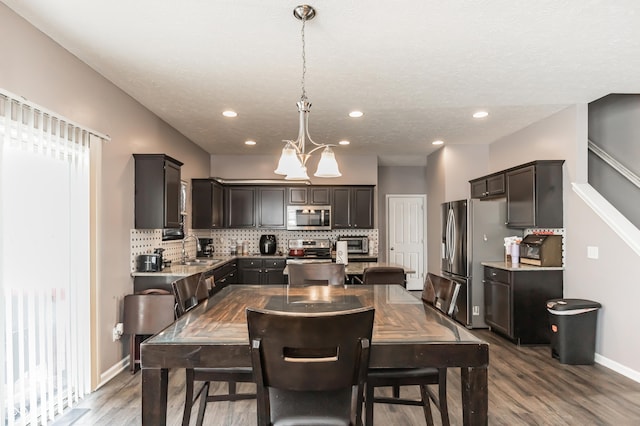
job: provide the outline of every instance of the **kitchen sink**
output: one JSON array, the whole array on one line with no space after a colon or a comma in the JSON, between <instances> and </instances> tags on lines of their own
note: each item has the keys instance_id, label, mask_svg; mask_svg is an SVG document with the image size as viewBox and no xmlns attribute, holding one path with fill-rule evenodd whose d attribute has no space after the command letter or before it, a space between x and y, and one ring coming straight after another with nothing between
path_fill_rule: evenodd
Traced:
<instances>
[{"instance_id":1,"label":"kitchen sink","mask_svg":"<svg viewBox=\"0 0 640 426\"><path fill-rule=\"evenodd\" d=\"M183 263L181 263L182 265L191 266L210 266L220 262L220 259L205 258L198 258L196 259L192 259L188 260Z\"/></svg>"}]
</instances>

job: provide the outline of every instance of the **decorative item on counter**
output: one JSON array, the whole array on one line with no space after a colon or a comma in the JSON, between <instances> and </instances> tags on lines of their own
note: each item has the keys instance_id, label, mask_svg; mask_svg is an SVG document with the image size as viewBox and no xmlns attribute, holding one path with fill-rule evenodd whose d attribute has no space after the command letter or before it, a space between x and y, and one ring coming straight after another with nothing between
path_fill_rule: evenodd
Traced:
<instances>
[{"instance_id":1,"label":"decorative item on counter","mask_svg":"<svg viewBox=\"0 0 640 426\"><path fill-rule=\"evenodd\" d=\"M243 255L247 255L249 254L248 249L249 245L248 241L243 241L242 244L242 253Z\"/></svg>"},{"instance_id":2,"label":"decorative item on counter","mask_svg":"<svg viewBox=\"0 0 640 426\"><path fill-rule=\"evenodd\" d=\"M511 262L513 266L515 266L519 265L520 249L520 247L519 242L515 242L517 243L511 245Z\"/></svg>"},{"instance_id":3,"label":"decorative item on counter","mask_svg":"<svg viewBox=\"0 0 640 426\"><path fill-rule=\"evenodd\" d=\"M242 250L243 246L242 244L242 240L237 240L236 245L236 252L238 255L242 254Z\"/></svg>"},{"instance_id":4,"label":"decorative item on counter","mask_svg":"<svg viewBox=\"0 0 640 426\"><path fill-rule=\"evenodd\" d=\"M514 236L504 238L505 254L505 263L513 263L513 246L518 244L522 241L522 237ZM517 262L519 263L519 245L518 248L518 258Z\"/></svg>"},{"instance_id":5,"label":"decorative item on counter","mask_svg":"<svg viewBox=\"0 0 640 426\"><path fill-rule=\"evenodd\" d=\"M340 264L344 264L347 265L348 263L348 242L346 241L337 241L336 244L336 263Z\"/></svg>"},{"instance_id":6,"label":"decorative item on counter","mask_svg":"<svg viewBox=\"0 0 640 426\"><path fill-rule=\"evenodd\" d=\"M238 246L236 241L233 239L231 239L229 249L230 247L230 254L233 255L237 255L238 253L238 249L237 251Z\"/></svg>"}]
</instances>

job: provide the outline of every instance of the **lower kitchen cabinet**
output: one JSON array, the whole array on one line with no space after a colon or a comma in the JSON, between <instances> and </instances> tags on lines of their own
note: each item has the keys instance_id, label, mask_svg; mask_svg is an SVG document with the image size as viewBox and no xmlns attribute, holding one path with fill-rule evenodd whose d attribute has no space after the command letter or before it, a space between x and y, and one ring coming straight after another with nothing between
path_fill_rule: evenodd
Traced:
<instances>
[{"instance_id":1,"label":"lower kitchen cabinet","mask_svg":"<svg viewBox=\"0 0 640 426\"><path fill-rule=\"evenodd\" d=\"M286 265L286 259L278 259L244 258L238 260L238 279L237 283L242 284L285 284L285 280L283 271Z\"/></svg>"},{"instance_id":2,"label":"lower kitchen cabinet","mask_svg":"<svg viewBox=\"0 0 640 426\"><path fill-rule=\"evenodd\" d=\"M231 284L236 284L238 281L238 274L237 261L233 260L217 268L212 271L214 278L215 287L222 287Z\"/></svg>"},{"instance_id":3,"label":"lower kitchen cabinet","mask_svg":"<svg viewBox=\"0 0 640 426\"><path fill-rule=\"evenodd\" d=\"M532 270L513 271L490 267L484 267L485 321L492 329L519 344L548 344L550 340L550 334L546 302L551 299L563 297L563 270Z\"/></svg>"}]
</instances>

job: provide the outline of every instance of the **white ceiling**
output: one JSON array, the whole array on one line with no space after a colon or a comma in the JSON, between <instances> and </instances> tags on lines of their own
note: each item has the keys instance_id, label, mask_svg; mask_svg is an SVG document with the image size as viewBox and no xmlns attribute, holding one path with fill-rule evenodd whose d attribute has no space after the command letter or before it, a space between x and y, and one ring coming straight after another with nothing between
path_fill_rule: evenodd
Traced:
<instances>
[{"instance_id":1,"label":"white ceiling","mask_svg":"<svg viewBox=\"0 0 640 426\"><path fill-rule=\"evenodd\" d=\"M587 103L610 93L640 93L640 2L633 0L549 0L529 1L497 0L412 0L390 1L320 0L313 3L318 15L306 24L307 94L312 104L309 131L315 142L332 143L348 138L352 145L334 149L339 154L377 153L383 165L421 165L435 148L430 142L440 138L447 144L488 144L574 103ZM302 1L228 0L205 1L97 0L0 0L24 18L207 151L216 154L278 154L284 139L295 139L298 132L296 103L301 95L301 24L291 13ZM489 111L489 117L475 121L470 115L480 108ZM366 112L362 119L349 119L347 113L355 108ZM232 120L221 116L223 109L235 109L240 115ZM244 146L245 139L257 140L257 146Z\"/></svg>"}]
</instances>

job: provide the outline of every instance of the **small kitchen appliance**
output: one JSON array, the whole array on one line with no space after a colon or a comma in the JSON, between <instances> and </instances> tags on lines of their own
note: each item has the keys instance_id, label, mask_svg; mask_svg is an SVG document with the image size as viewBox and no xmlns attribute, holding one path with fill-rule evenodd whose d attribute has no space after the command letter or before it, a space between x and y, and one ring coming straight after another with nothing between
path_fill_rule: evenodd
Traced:
<instances>
[{"instance_id":1,"label":"small kitchen appliance","mask_svg":"<svg viewBox=\"0 0 640 426\"><path fill-rule=\"evenodd\" d=\"M276 239L275 235L271 234L264 234L260 236L259 245L259 250L262 255L271 255L275 254L277 246Z\"/></svg>"},{"instance_id":2,"label":"small kitchen appliance","mask_svg":"<svg viewBox=\"0 0 640 426\"><path fill-rule=\"evenodd\" d=\"M364 236L340 236L337 241L345 241L347 244L347 253L352 254L368 254L369 250L369 241L368 237Z\"/></svg>"},{"instance_id":3,"label":"small kitchen appliance","mask_svg":"<svg viewBox=\"0 0 640 426\"><path fill-rule=\"evenodd\" d=\"M529 234L524 238L520 244L520 263L545 267L558 267L562 266L562 235L545 235Z\"/></svg>"},{"instance_id":4,"label":"small kitchen appliance","mask_svg":"<svg viewBox=\"0 0 640 426\"><path fill-rule=\"evenodd\" d=\"M197 253L197 257L212 257L214 252L213 238L199 238L199 245L200 249Z\"/></svg>"},{"instance_id":5,"label":"small kitchen appliance","mask_svg":"<svg viewBox=\"0 0 640 426\"><path fill-rule=\"evenodd\" d=\"M152 254L143 254L136 256L136 272L157 272L161 271L162 267L162 255L157 253Z\"/></svg>"}]
</instances>

